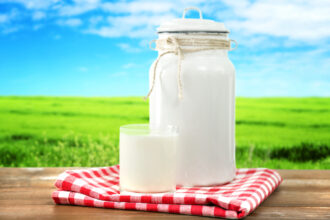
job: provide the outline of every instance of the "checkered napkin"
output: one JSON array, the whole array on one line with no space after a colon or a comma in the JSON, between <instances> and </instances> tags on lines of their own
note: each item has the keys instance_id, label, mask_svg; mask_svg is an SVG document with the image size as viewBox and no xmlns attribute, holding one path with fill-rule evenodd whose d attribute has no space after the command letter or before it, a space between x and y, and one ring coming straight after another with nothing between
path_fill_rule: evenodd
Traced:
<instances>
[{"instance_id":1,"label":"checkered napkin","mask_svg":"<svg viewBox=\"0 0 330 220\"><path fill-rule=\"evenodd\" d=\"M276 171L262 168L250 169L237 169L236 178L229 183L223 185L206 187L178 187L174 193L158 193L152 194L130 193L120 193L119 188L119 165L110 167L82 169L78 170L69 170L59 175L55 185L58 189L52 193L52 198L56 204L66 204L84 206L118 209L135 210L172 213L237 219L245 217L259 206L278 186L281 183L282 179Z\"/></svg>"}]
</instances>

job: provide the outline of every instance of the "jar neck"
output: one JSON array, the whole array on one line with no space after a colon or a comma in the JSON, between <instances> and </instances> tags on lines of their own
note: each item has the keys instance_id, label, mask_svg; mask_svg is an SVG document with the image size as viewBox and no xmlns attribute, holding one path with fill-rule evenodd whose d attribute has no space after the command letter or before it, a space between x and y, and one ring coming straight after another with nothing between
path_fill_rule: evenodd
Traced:
<instances>
[{"instance_id":1,"label":"jar neck","mask_svg":"<svg viewBox=\"0 0 330 220\"><path fill-rule=\"evenodd\" d=\"M226 47L222 48L218 48L214 47L212 49L208 49L204 50L201 48L205 47L204 43L210 41L208 42L215 43L211 40L217 41L215 40L227 41L229 40L228 35L227 33L207 33L193 32L191 33L160 33L158 39L161 40L170 38L183 39L193 40L195 39L200 42L204 46L199 47L199 45L192 45L186 44L186 46L182 45L180 45L180 47L183 51L186 49L186 51L194 51L207 55L205 54L215 53L218 55L227 55L228 53L228 49L226 49ZM168 50L159 50L160 54L165 52ZM180 40L178 43L180 44ZM218 43L217 45L214 46L218 46Z\"/></svg>"},{"instance_id":2,"label":"jar neck","mask_svg":"<svg viewBox=\"0 0 330 220\"><path fill-rule=\"evenodd\" d=\"M169 37L182 38L201 39L217 39L228 40L228 33L215 33L197 32L189 32L185 33L181 32L183 33L158 33L159 39L165 39Z\"/></svg>"}]
</instances>

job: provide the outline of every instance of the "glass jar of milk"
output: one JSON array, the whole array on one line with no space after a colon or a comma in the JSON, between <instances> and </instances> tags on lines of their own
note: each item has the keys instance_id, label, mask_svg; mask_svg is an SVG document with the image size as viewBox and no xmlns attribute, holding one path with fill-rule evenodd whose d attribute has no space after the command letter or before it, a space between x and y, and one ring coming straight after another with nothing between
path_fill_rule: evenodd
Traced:
<instances>
[{"instance_id":1,"label":"glass jar of milk","mask_svg":"<svg viewBox=\"0 0 330 220\"><path fill-rule=\"evenodd\" d=\"M148 96L150 100L150 127L159 128L170 124L178 126L180 133L178 139L177 184L187 186L202 186L226 183L234 178L236 169L235 159L235 70L227 54L230 49L231 41L228 37L229 32L223 24L210 20L202 19L202 13L196 8L188 8L199 11L201 19L185 19L185 10L182 19L176 19L162 23L157 30L159 37L155 42L155 49L159 54L157 59L150 68L150 90Z\"/></svg>"},{"instance_id":2,"label":"glass jar of milk","mask_svg":"<svg viewBox=\"0 0 330 220\"><path fill-rule=\"evenodd\" d=\"M172 126L167 126L163 129L150 129L148 124L134 124L120 127L120 188L121 192L133 192L146 193L167 192L171 192L175 191L176 183L175 179L176 175L176 164L177 160L176 156L177 148L177 142L178 132L176 127Z\"/></svg>"}]
</instances>

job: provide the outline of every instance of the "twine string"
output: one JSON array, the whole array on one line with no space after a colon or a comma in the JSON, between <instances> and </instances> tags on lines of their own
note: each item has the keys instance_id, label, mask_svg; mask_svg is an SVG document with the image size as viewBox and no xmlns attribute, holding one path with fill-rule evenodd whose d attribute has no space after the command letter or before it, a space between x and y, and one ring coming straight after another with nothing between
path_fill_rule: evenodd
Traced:
<instances>
[{"instance_id":1,"label":"twine string","mask_svg":"<svg viewBox=\"0 0 330 220\"><path fill-rule=\"evenodd\" d=\"M184 58L184 52L195 52L207 50L217 50L222 49L231 50L231 43L233 40L220 39L190 38L177 38L172 36L166 37L168 38L162 39L154 40L150 42L150 48L154 50L161 51L165 52L160 53L155 62L153 70L153 75L151 87L148 93L144 99L147 100L150 96L154 88L156 79L156 73L157 67L159 62L162 57L168 54L174 54L178 56L177 76L178 96L179 100L183 98L183 94L182 92L183 88L182 83L182 75L181 71L182 61ZM156 44L156 48L152 48L151 45L154 41ZM235 40L234 42L236 45L235 49L237 48L237 44Z\"/></svg>"}]
</instances>

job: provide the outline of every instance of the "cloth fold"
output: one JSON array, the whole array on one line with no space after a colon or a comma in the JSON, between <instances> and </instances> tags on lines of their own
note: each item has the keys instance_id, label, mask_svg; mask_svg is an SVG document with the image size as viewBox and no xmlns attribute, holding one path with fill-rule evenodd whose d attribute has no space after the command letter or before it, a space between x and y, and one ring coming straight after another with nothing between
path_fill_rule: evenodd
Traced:
<instances>
[{"instance_id":1,"label":"cloth fold","mask_svg":"<svg viewBox=\"0 0 330 220\"><path fill-rule=\"evenodd\" d=\"M192 215L238 219L245 217L257 208L279 185L282 181L281 177L276 171L264 168L237 169L235 179L229 183L217 186L201 187L177 187L175 193L155 193L151 194L133 193L128 192L120 193L119 188L119 165L109 167L93 168L73 170L68 170L59 175L55 183L57 190L52 193L52 198L56 204L63 204L118 209L135 210L172 213Z\"/></svg>"}]
</instances>

